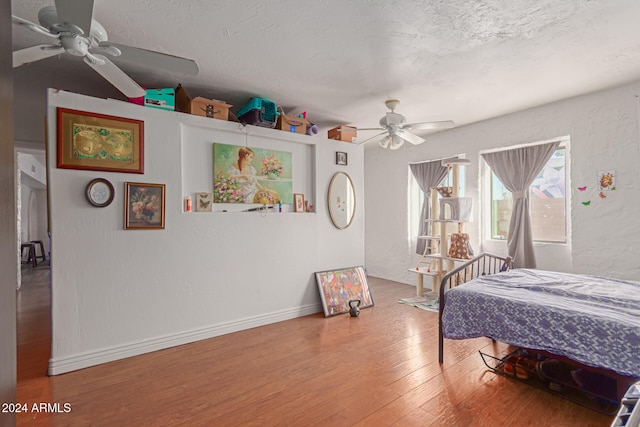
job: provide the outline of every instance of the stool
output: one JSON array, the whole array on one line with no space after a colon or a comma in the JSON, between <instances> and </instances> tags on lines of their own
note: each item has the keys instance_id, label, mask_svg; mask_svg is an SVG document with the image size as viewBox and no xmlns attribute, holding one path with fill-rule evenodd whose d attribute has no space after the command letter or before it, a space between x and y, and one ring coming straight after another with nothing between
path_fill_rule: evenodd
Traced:
<instances>
[{"instance_id":1,"label":"stool","mask_svg":"<svg viewBox=\"0 0 640 427\"><path fill-rule=\"evenodd\" d=\"M24 249L28 249L28 253L27 260L21 262L25 264L31 263L34 268L37 266L37 262L35 249L35 245L32 243L25 243L21 245L21 257L22 259L24 253Z\"/></svg>"},{"instance_id":2,"label":"stool","mask_svg":"<svg viewBox=\"0 0 640 427\"><path fill-rule=\"evenodd\" d=\"M39 246L41 256L37 256L37 251L33 250L36 254L36 259L41 259L43 262L46 261L46 257L45 252L44 245L42 240L33 240L29 242L33 244L37 247L36 248Z\"/></svg>"}]
</instances>

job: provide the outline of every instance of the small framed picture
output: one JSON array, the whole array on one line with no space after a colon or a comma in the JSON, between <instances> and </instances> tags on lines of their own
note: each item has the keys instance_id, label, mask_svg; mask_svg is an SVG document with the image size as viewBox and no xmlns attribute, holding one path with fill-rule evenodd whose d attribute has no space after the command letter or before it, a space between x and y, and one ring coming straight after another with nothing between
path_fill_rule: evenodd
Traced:
<instances>
[{"instance_id":1,"label":"small framed picture","mask_svg":"<svg viewBox=\"0 0 640 427\"><path fill-rule=\"evenodd\" d=\"M598 171L599 190L615 190L616 182L616 174L614 170L607 170L605 171Z\"/></svg>"},{"instance_id":2,"label":"small framed picture","mask_svg":"<svg viewBox=\"0 0 640 427\"><path fill-rule=\"evenodd\" d=\"M305 212L305 206L304 195L302 194L298 193L294 194L294 209L296 213Z\"/></svg>"},{"instance_id":3,"label":"small framed picture","mask_svg":"<svg viewBox=\"0 0 640 427\"><path fill-rule=\"evenodd\" d=\"M197 198L196 203L196 212L212 212L212 193L205 192L201 192L196 194Z\"/></svg>"},{"instance_id":4,"label":"small framed picture","mask_svg":"<svg viewBox=\"0 0 640 427\"><path fill-rule=\"evenodd\" d=\"M347 153L345 152L336 152L336 164L339 165L347 165Z\"/></svg>"},{"instance_id":5,"label":"small framed picture","mask_svg":"<svg viewBox=\"0 0 640 427\"><path fill-rule=\"evenodd\" d=\"M165 184L159 184L125 182L125 203L124 230L137 229L165 229Z\"/></svg>"}]
</instances>

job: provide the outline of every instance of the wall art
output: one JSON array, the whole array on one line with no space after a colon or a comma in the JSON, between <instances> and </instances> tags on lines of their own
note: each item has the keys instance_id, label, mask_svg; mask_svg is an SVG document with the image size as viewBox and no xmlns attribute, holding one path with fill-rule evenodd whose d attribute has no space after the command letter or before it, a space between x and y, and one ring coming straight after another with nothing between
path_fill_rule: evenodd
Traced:
<instances>
[{"instance_id":1,"label":"wall art","mask_svg":"<svg viewBox=\"0 0 640 427\"><path fill-rule=\"evenodd\" d=\"M352 267L343 269L323 271L315 273L316 280L319 290L325 317L329 317L335 315L349 312L349 300L360 300L360 308L366 308L374 305L373 299L370 292L365 272L363 267Z\"/></svg>"},{"instance_id":2,"label":"wall art","mask_svg":"<svg viewBox=\"0 0 640 427\"><path fill-rule=\"evenodd\" d=\"M616 174L614 170L607 170L605 171L598 171L598 181L600 190L616 190Z\"/></svg>"},{"instance_id":3,"label":"wall art","mask_svg":"<svg viewBox=\"0 0 640 427\"><path fill-rule=\"evenodd\" d=\"M296 194L298 193L294 194L294 211L297 213L305 212L306 211L305 206L304 194Z\"/></svg>"},{"instance_id":4,"label":"wall art","mask_svg":"<svg viewBox=\"0 0 640 427\"><path fill-rule=\"evenodd\" d=\"M124 229L165 229L165 184L158 184L125 182L125 200Z\"/></svg>"},{"instance_id":5,"label":"wall art","mask_svg":"<svg viewBox=\"0 0 640 427\"><path fill-rule=\"evenodd\" d=\"M62 108L57 108L57 168L132 173L144 174L144 121Z\"/></svg>"},{"instance_id":6,"label":"wall art","mask_svg":"<svg viewBox=\"0 0 640 427\"><path fill-rule=\"evenodd\" d=\"M213 165L214 187L213 198L214 203L224 203L289 204L293 203L292 156L291 152L286 152L260 148L213 143Z\"/></svg>"},{"instance_id":7,"label":"wall art","mask_svg":"<svg viewBox=\"0 0 640 427\"><path fill-rule=\"evenodd\" d=\"M213 197L212 193L205 192L201 192L196 194L196 212L212 212L212 203Z\"/></svg>"}]
</instances>

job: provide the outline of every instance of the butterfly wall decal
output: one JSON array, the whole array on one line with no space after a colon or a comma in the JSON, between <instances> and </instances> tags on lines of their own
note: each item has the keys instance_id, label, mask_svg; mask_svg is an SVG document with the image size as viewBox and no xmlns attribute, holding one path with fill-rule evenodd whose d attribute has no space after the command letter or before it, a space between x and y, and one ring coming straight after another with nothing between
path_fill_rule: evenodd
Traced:
<instances>
[{"instance_id":1,"label":"butterfly wall decal","mask_svg":"<svg viewBox=\"0 0 640 427\"><path fill-rule=\"evenodd\" d=\"M578 187L578 190L581 191L585 191L587 188L587 186L582 186L584 187Z\"/></svg>"}]
</instances>

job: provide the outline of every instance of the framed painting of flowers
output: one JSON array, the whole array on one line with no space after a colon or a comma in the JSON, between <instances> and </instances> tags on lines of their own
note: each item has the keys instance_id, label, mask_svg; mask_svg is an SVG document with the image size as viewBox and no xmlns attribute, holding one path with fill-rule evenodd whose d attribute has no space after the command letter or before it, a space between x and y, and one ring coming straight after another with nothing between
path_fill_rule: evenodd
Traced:
<instances>
[{"instance_id":1,"label":"framed painting of flowers","mask_svg":"<svg viewBox=\"0 0 640 427\"><path fill-rule=\"evenodd\" d=\"M124 229L165 229L165 185L161 184L139 183L125 182L125 202Z\"/></svg>"}]
</instances>

